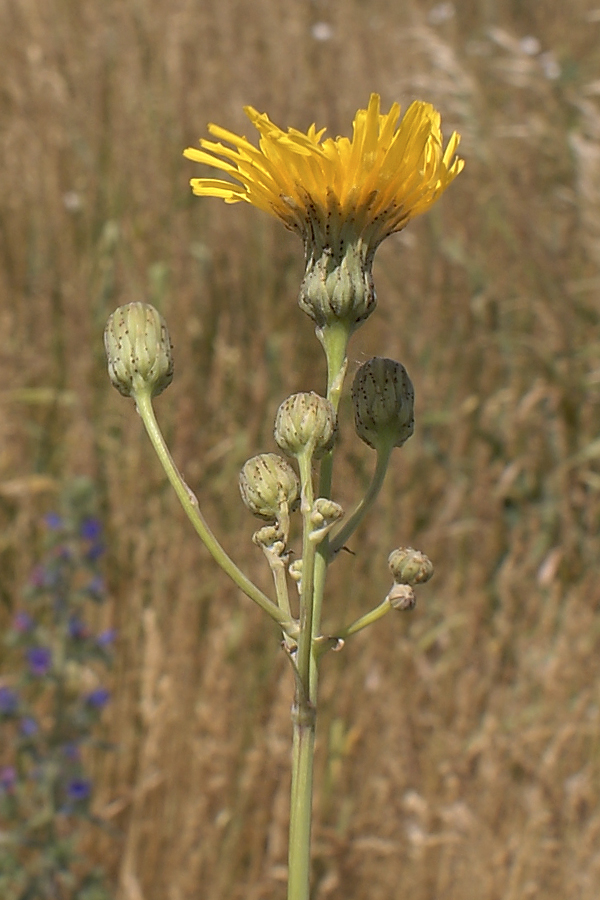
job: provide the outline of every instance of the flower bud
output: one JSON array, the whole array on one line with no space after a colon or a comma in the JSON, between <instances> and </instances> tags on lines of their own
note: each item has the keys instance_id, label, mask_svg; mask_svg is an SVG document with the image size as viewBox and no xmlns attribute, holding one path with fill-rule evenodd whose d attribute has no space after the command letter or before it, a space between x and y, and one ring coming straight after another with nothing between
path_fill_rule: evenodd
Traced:
<instances>
[{"instance_id":1,"label":"flower bud","mask_svg":"<svg viewBox=\"0 0 600 900\"><path fill-rule=\"evenodd\" d=\"M413 609L416 603L416 598L413 590L411 586L406 584L399 584L395 583L391 589L386 598L389 602L392 608L401 611L409 611Z\"/></svg>"},{"instance_id":2,"label":"flower bud","mask_svg":"<svg viewBox=\"0 0 600 900\"><path fill-rule=\"evenodd\" d=\"M298 506L300 493L299 481L292 467L282 458L276 454L266 453L253 457L244 464L239 479L240 492L245 505L258 517L273 523L280 518L284 506L290 511Z\"/></svg>"},{"instance_id":3,"label":"flower bud","mask_svg":"<svg viewBox=\"0 0 600 900\"><path fill-rule=\"evenodd\" d=\"M302 587L302 559L296 559L289 564L288 571L291 578L296 584L298 592L301 593Z\"/></svg>"},{"instance_id":4,"label":"flower bud","mask_svg":"<svg viewBox=\"0 0 600 900\"><path fill-rule=\"evenodd\" d=\"M394 360L375 357L365 363L357 370L352 387L352 397L354 406L355 426L358 436L366 443L377 450L402 445L414 432L414 389L404 366Z\"/></svg>"},{"instance_id":5,"label":"flower bud","mask_svg":"<svg viewBox=\"0 0 600 900\"><path fill-rule=\"evenodd\" d=\"M329 498L319 498L314 501L313 509L310 515L310 521L312 528L308 538L315 543L322 541L336 523L343 517L344 513L342 506Z\"/></svg>"},{"instance_id":6,"label":"flower bud","mask_svg":"<svg viewBox=\"0 0 600 900\"><path fill-rule=\"evenodd\" d=\"M172 346L165 321L155 308L142 302L135 302L120 307L109 317L104 334L104 341L108 364L108 374L113 385L123 396L133 396L138 392L149 388L152 397L158 395L170 384L173 376Z\"/></svg>"},{"instance_id":7,"label":"flower bud","mask_svg":"<svg viewBox=\"0 0 600 900\"><path fill-rule=\"evenodd\" d=\"M299 305L313 320L319 329L341 322L345 322L350 332L364 322L377 305L372 273L372 256L366 243L341 241L335 251L329 246L322 247L319 241L307 245L306 269L299 296Z\"/></svg>"},{"instance_id":8,"label":"flower bud","mask_svg":"<svg viewBox=\"0 0 600 900\"><path fill-rule=\"evenodd\" d=\"M285 547L285 536L281 528L277 525L267 524L254 533L252 537L253 542L264 550L269 550L279 555L283 554Z\"/></svg>"},{"instance_id":9,"label":"flower bud","mask_svg":"<svg viewBox=\"0 0 600 900\"><path fill-rule=\"evenodd\" d=\"M286 454L296 457L305 451L312 452L317 459L332 448L336 435L336 415L330 401L313 392L308 393L298 393L291 396L280 405L276 417L274 432L275 441Z\"/></svg>"},{"instance_id":10,"label":"flower bud","mask_svg":"<svg viewBox=\"0 0 600 900\"><path fill-rule=\"evenodd\" d=\"M389 567L396 583L412 586L426 582L432 577L434 570L432 563L426 555L412 548L400 548L392 551L388 559Z\"/></svg>"}]
</instances>

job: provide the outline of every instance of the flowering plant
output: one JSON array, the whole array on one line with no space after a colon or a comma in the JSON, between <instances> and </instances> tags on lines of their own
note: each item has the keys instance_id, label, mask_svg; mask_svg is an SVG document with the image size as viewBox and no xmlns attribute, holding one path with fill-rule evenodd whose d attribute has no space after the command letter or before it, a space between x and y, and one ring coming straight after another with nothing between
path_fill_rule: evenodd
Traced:
<instances>
[{"instance_id":1,"label":"flowering plant","mask_svg":"<svg viewBox=\"0 0 600 900\"><path fill-rule=\"evenodd\" d=\"M88 865L78 852L77 837L83 821L101 822L90 811L93 788L85 760L86 748L109 746L93 737L101 713L111 697L101 678L111 662L114 630L95 631L88 623L90 607L104 603L105 589L100 564L104 549L101 523L92 513L92 487L82 478L70 484L64 493L61 513L50 512L45 518L45 555L35 568L5 639L16 661L15 672L0 684L0 896L8 900L59 898L66 900L106 900L110 895L104 884L103 872Z\"/></svg>"},{"instance_id":2,"label":"flowering plant","mask_svg":"<svg viewBox=\"0 0 600 900\"><path fill-rule=\"evenodd\" d=\"M259 589L231 560L205 521L198 500L182 478L168 450L154 414L152 398L167 387L173 376L172 348L164 321L157 311L144 303L132 303L113 312L104 332L110 379L121 393L133 398L158 456L194 528L213 557L237 586L277 623L294 674L295 692L292 709L293 745L288 884L288 900L308 900L310 889L310 849L313 766L320 661L329 650L341 650L349 637L393 610L411 610L415 603L414 587L430 578L434 569L425 555L409 548L397 548L388 559L393 585L381 602L351 623L323 632L321 623L327 571L372 506L382 486L393 449L402 446L414 430L414 390L405 367L391 359L373 358L357 370L352 387L356 435L377 452L372 482L348 517L331 495L336 440L339 432L338 409L348 365L347 349L350 336L376 308L372 266L375 250L385 237L403 228L415 216L427 210L461 171L464 162L455 156L460 136L453 134L444 150L439 115L429 103L414 102L398 125L400 109L395 103L387 114L381 114L379 96L373 93L367 108L356 112L353 137L322 140L323 132L312 125L307 132L283 131L250 106L245 111L260 134L259 147L219 126L209 125L210 133L225 143L201 140L201 149L187 149L184 156L220 170L233 179L193 178L190 185L199 197L219 197L230 203L245 201L277 217L304 241L306 268L299 295L299 305L313 320L327 359L327 386L323 396L302 391L281 402L273 430L277 446L296 466L274 453L262 453L246 462L240 476L241 497L249 510L264 522L252 539L263 552L273 577L274 599ZM297 511L302 523L302 551L292 559L290 521Z\"/></svg>"}]
</instances>

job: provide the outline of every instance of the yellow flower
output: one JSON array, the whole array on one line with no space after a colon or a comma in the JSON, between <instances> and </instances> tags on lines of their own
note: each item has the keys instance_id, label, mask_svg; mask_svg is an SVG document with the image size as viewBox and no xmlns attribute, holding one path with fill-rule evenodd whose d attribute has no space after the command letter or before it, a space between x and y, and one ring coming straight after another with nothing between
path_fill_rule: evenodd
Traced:
<instances>
[{"instance_id":1,"label":"yellow flower","mask_svg":"<svg viewBox=\"0 0 600 900\"><path fill-rule=\"evenodd\" d=\"M191 185L195 195L219 197L231 204L243 200L274 215L304 239L308 270L318 266L318 280L329 279L328 296L332 289L331 275L343 283L338 291L358 290L364 295L348 318L355 326L371 312L375 302L370 269L375 248L387 236L401 229L415 216L427 210L464 167L463 159L455 157L460 135L453 133L444 151L439 114L430 103L414 101L398 124L401 109L395 102L387 114L380 114L380 96L372 93L368 106L355 115L352 140L344 137L322 139L325 129L317 130L313 123L306 133L291 128L285 133L266 116L247 106L245 112L260 134L258 149L244 138L211 123L209 133L230 145L201 139L201 149L188 148L183 152L187 158L222 170L235 181L210 178L192 178ZM340 319L339 302L329 296L327 314L315 311L315 298L309 299L301 293L300 304L321 325L331 317ZM362 286L358 287L356 261L360 261ZM345 262L345 274L336 270Z\"/></svg>"},{"instance_id":2,"label":"yellow flower","mask_svg":"<svg viewBox=\"0 0 600 900\"><path fill-rule=\"evenodd\" d=\"M232 145L235 149L207 140L200 140L203 150L189 148L183 152L187 158L221 169L240 183L208 178L193 178L190 185L196 195L219 197L230 203L245 201L280 218L286 226L304 238L316 227L325 234L349 228L375 246L386 236L404 227L410 219L428 209L463 168L463 160L454 157L460 136L454 133L443 152L439 114L430 103L414 101L396 128L401 108L395 102L387 115L380 114L380 97L372 93L367 110L357 111L352 140L342 137L321 141L324 130L311 126L306 134L291 128L285 132L250 106L244 110L261 135L258 149L245 139L213 124L209 125L210 133Z\"/></svg>"}]
</instances>

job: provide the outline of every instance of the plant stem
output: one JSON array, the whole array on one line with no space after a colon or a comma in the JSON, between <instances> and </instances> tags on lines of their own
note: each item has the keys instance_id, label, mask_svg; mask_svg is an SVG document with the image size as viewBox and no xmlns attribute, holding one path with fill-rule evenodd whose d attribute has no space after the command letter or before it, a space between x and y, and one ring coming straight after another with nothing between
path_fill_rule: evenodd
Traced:
<instances>
[{"instance_id":1,"label":"plant stem","mask_svg":"<svg viewBox=\"0 0 600 900\"><path fill-rule=\"evenodd\" d=\"M335 638L344 640L354 634L377 621L385 615L391 610L391 605L387 596L379 605L357 619L348 626L335 631Z\"/></svg>"},{"instance_id":2,"label":"plant stem","mask_svg":"<svg viewBox=\"0 0 600 900\"><path fill-rule=\"evenodd\" d=\"M326 572L329 554L327 537L316 549L308 537L312 527L310 520L313 502L310 457L306 454L299 459L302 488L303 535L302 581L296 693L293 711L293 748L289 851L288 900L310 900L310 849L315 733L316 725L318 680L318 657L316 641L320 634L322 604ZM340 322L339 326L318 330L317 334L325 350L328 369L328 383L327 396L337 413L346 366L346 351L349 335L348 328ZM333 452L328 452L321 461L319 497L330 498L333 467Z\"/></svg>"},{"instance_id":3,"label":"plant stem","mask_svg":"<svg viewBox=\"0 0 600 900\"><path fill-rule=\"evenodd\" d=\"M316 716L316 710L309 705L307 698L301 698L301 689L297 687L293 716L293 741L292 784L289 841L288 900L309 900L310 892L310 849L312 806L313 769Z\"/></svg>"},{"instance_id":4,"label":"plant stem","mask_svg":"<svg viewBox=\"0 0 600 900\"><path fill-rule=\"evenodd\" d=\"M300 629L296 667L296 688L292 718L293 724L293 751L290 826L288 856L289 867L288 884L288 900L308 900L310 888L310 846L314 749L316 717L317 672L313 655L313 624L315 543L310 541L311 517L314 501L311 466L313 453L306 451L298 456L302 490L303 542L300 608Z\"/></svg>"},{"instance_id":5,"label":"plant stem","mask_svg":"<svg viewBox=\"0 0 600 900\"><path fill-rule=\"evenodd\" d=\"M298 632L297 626L289 616L275 604L255 585L247 577L230 558L210 529L200 511L197 499L180 474L167 447L157 422L152 405L150 391L144 390L136 393L135 399L138 411L143 421L148 435L166 474L195 530L216 562L229 576L240 589L274 619L286 634L295 637Z\"/></svg>"},{"instance_id":6,"label":"plant stem","mask_svg":"<svg viewBox=\"0 0 600 900\"><path fill-rule=\"evenodd\" d=\"M337 533L331 537L329 545L331 559L336 555L356 529L373 504L379 493L384 481L393 447L389 446L377 451L376 467L370 485L365 495L352 514Z\"/></svg>"}]
</instances>

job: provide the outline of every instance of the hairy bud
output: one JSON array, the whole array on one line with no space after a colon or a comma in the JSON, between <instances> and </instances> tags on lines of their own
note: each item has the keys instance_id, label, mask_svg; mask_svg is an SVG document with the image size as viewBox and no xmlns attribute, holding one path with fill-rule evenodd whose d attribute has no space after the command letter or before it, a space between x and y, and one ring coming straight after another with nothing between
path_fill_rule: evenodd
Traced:
<instances>
[{"instance_id":1,"label":"hairy bud","mask_svg":"<svg viewBox=\"0 0 600 900\"><path fill-rule=\"evenodd\" d=\"M266 453L251 458L244 464L239 477L240 492L245 505L258 517L273 523L280 518L283 508L287 507L286 513L296 508L299 502L300 486L295 472L286 460L276 454Z\"/></svg>"},{"instance_id":2,"label":"hairy bud","mask_svg":"<svg viewBox=\"0 0 600 900\"><path fill-rule=\"evenodd\" d=\"M290 456L296 457L306 451L313 453L317 459L332 448L336 435L336 416L333 407L329 401L314 392L294 394L283 402L277 412L274 430L275 441L284 452Z\"/></svg>"},{"instance_id":3,"label":"hairy bud","mask_svg":"<svg viewBox=\"0 0 600 900\"><path fill-rule=\"evenodd\" d=\"M309 537L311 541L318 543L328 534L331 529L344 515L343 508L336 502L326 498L318 498L314 503L313 509L310 516L310 520L312 527Z\"/></svg>"},{"instance_id":4,"label":"hairy bud","mask_svg":"<svg viewBox=\"0 0 600 900\"><path fill-rule=\"evenodd\" d=\"M371 447L379 449L401 446L414 432L414 389L404 366L394 360L375 357L365 363L357 370L352 387L352 396L354 408L355 426L358 436Z\"/></svg>"},{"instance_id":5,"label":"hairy bud","mask_svg":"<svg viewBox=\"0 0 600 900\"><path fill-rule=\"evenodd\" d=\"M426 582L433 576L434 570L433 565L425 554L412 548L400 548L392 551L388 559L388 564L396 583L412 586Z\"/></svg>"},{"instance_id":6,"label":"hairy bud","mask_svg":"<svg viewBox=\"0 0 600 900\"><path fill-rule=\"evenodd\" d=\"M109 318L104 333L104 341L108 364L109 377L114 387L125 396L133 396L138 392L149 389L152 396L158 395L171 383L173 375L172 346L165 321L155 308L148 304L140 302L134 302L118 308Z\"/></svg>"},{"instance_id":7,"label":"hairy bud","mask_svg":"<svg viewBox=\"0 0 600 900\"><path fill-rule=\"evenodd\" d=\"M394 584L387 596L387 598L392 608L401 611L409 611L413 609L416 603L416 598L413 590L411 586L406 584Z\"/></svg>"}]
</instances>

